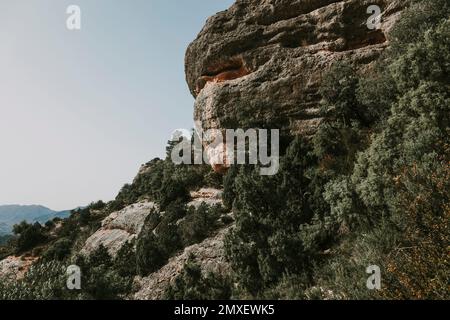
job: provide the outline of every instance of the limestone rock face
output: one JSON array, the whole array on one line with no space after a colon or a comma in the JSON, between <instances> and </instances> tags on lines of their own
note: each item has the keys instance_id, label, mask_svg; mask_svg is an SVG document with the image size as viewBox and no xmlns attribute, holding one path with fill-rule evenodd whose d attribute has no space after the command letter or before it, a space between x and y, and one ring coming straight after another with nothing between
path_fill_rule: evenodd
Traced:
<instances>
[{"instance_id":1,"label":"limestone rock face","mask_svg":"<svg viewBox=\"0 0 450 320\"><path fill-rule=\"evenodd\" d=\"M238 0L232 7L210 18L196 39L189 47L186 54L186 78L192 94L196 97L195 108L195 120L200 122L203 129L267 128L278 129L287 134L311 134L321 120L318 111L320 98L318 90L322 76L334 62L342 60L350 62L363 69L377 59L389 43L389 32L408 0ZM377 30L368 29L367 22L372 13L367 13L369 5L378 5L382 11L382 26Z\"/></svg>"},{"instance_id":2,"label":"limestone rock face","mask_svg":"<svg viewBox=\"0 0 450 320\"><path fill-rule=\"evenodd\" d=\"M141 231L144 225L145 219L156 209L156 205L152 202L144 202L131 205L119 211L113 213L103 220L101 228L90 237L87 240L82 250L82 254L89 254L94 251L102 245L107 248L109 253L113 256L115 256L122 246L126 243L131 241L137 237Z\"/></svg>"}]
</instances>

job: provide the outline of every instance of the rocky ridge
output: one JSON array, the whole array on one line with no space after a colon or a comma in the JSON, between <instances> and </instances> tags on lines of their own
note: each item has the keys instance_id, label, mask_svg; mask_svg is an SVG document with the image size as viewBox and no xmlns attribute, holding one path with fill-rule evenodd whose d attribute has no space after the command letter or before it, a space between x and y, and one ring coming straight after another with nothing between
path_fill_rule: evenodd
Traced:
<instances>
[{"instance_id":1,"label":"rocky ridge","mask_svg":"<svg viewBox=\"0 0 450 320\"><path fill-rule=\"evenodd\" d=\"M288 135L313 133L322 118L319 112L320 97L318 91L323 74L337 61L349 61L362 71L367 69L389 45L389 32L405 5L406 0L344 0L238 0L231 8L210 18L196 39L189 47L186 54L186 77L191 92L196 99L194 118L199 121L204 129L217 128L259 127L278 128ZM162 299L165 290L174 278L180 274L189 256L193 254L204 272L212 271L222 273L230 271L225 259L223 241L231 226L217 231L214 235L200 243L189 247L170 259L161 269L147 277L136 277L135 282L138 290L131 299ZM101 228L87 239L81 252L88 255L101 245L105 246L114 257L122 246L138 236L148 216L159 209L153 202L143 201L113 213L103 220ZM196 207L204 202L210 205L221 204L221 190L202 189L191 193L192 201L187 205ZM0 276L8 274L19 278L27 266L27 262L15 257L10 257L0 262ZM367 7L373 4L379 5L384 13L380 30L367 29ZM140 174L145 173L151 166L142 166Z\"/></svg>"}]
</instances>

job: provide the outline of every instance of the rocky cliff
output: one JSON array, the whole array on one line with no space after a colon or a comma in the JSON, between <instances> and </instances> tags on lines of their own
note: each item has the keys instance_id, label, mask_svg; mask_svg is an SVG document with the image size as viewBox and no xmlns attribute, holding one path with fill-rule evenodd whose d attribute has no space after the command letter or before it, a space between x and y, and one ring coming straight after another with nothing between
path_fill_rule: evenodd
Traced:
<instances>
[{"instance_id":1,"label":"rocky cliff","mask_svg":"<svg viewBox=\"0 0 450 320\"><path fill-rule=\"evenodd\" d=\"M404 6L404 1L347 1L325 0L316 1L300 0L257 0L238 0L231 8L210 18L196 39L189 47L186 54L186 75L189 88L196 99L194 119L201 122L203 129L243 128L252 126L278 128L288 135L312 133L322 118L319 112L320 96L318 92L323 74L337 61L346 61L354 64L358 69L363 70L371 65L389 45L389 32ZM180 274L189 256L193 254L204 272L212 271L220 273L229 272L229 267L224 257L223 240L231 226L219 230L201 243L188 247L170 259L168 263L159 270L146 277L136 277L135 282L136 292L133 299L161 299L167 286ZM103 227L87 240L84 251L90 252L102 244L113 254L125 243L137 235L153 204L141 203L112 214L103 223ZM221 204L221 192L213 189L202 189L191 193L191 202L187 205L197 207L204 202L210 205ZM378 4L383 11L383 17L380 29L372 30L367 27L367 8L372 4Z\"/></svg>"},{"instance_id":2,"label":"rocky cliff","mask_svg":"<svg viewBox=\"0 0 450 320\"><path fill-rule=\"evenodd\" d=\"M196 98L194 118L201 122L203 129L264 127L274 129L278 128L287 134L309 133L316 128L321 116L318 109L320 97L318 91L322 75L336 61L348 61L362 70L377 59L389 43L389 32L407 0L344 0L238 0L232 7L210 18L196 39L188 48L185 61L187 82L192 93ZM372 30L368 28L367 22L371 14L366 12L370 5L378 5L382 12L382 23L380 29Z\"/></svg>"},{"instance_id":3,"label":"rocky cliff","mask_svg":"<svg viewBox=\"0 0 450 320\"><path fill-rule=\"evenodd\" d=\"M232 7L210 18L198 36L186 50L186 78L191 92L195 98L194 119L199 121L204 129L215 129L261 127L280 129L285 135L312 134L323 117L319 111L321 97L319 91L322 77L336 61L347 61L363 72L368 69L389 45L391 30L408 0L344 0L237 0ZM226 234L235 227L230 216L230 222L219 226L207 238L176 251L162 268L144 277L134 276L134 290L126 297L137 299L161 299L170 283L182 273L185 263L192 254L204 272L226 273L231 270L224 253L224 239ZM139 237L147 219L153 212L160 218L167 214L153 201L148 200L145 193L140 202L133 198L123 209L114 211L103 218L100 228L91 234L83 244L81 253L88 255L103 245L114 258L123 245ZM186 206L198 208L203 202L210 206L222 204L222 190L196 187L195 191L191 190ZM16 257L10 257L0 263L0 276L19 278L33 261ZM368 6L376 4L382 9L382 22L380 28L374 30L367 27L367 21L371 14L367 13ZM141 167L138 178L154 171L157 161ZM161 174L146 181L161 180L166 176ZM157 234L158 226L154 226L151 232ZM134 182L145 183L139 179Z\"/></svg>"},{"instance_id":4,"label":"rocky cliff","mask_svg":"<svg viewBox=\"0 0 450 320\"><path fill-rule=\"evenodd\" d=\"M405 5L406 1L312 0L238 0L232 7L210 18L196 39L189 47L186 54L186 77L191 92L196 99L193 119L200 122L203 130L256 127L277 128L288 135L311 134L321 121L319 112L320 96L318 92L323 74L337 61L347 61L363 72L373 63L389 45L389 32ZM223 238L227 229L219 231L215 236L189 248L169 261L167 265L148 277L137 279L139 290L134 297L138 299L161 299L165 287L182 271L183 265L190 253L194 253L203 269L224 272L229 269L223 255ZM367 23L369 16L367 8L374 3L382 9L382 24L378 30L369 30ZM218 198L207 194L206 198Z\"/></svg>"}]
</instances>

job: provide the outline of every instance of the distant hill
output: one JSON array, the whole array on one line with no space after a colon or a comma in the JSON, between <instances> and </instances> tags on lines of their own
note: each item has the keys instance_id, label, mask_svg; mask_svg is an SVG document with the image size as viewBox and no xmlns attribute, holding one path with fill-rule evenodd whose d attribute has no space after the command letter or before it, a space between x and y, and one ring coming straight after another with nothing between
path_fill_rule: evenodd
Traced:
<instances>
[{"instance_id":1,"label":"distant hill","mask_svg":"<svg viewBox=\"0 0 450 320\"><path fill-rule=\"evenodd\" d=\"M46 207L37 205L30 205L26 206L18 205L4 205L0 207L0 236L2 235L11 234L13 225L25 220L30 223L37 222L42 223L42 224L57 217L62 218L67 218L70 214L70 210L62 211L54 211Z\"/></svg>"},{"instance_id":2,"label":"distant hill","mask_svg":"<svg viewBox=\"0 0 450 320\"><path fill-rule=\"evenodd\" d=\"M0 236L5 234L9 233L10 228L9 225L3 222L1 222L0 225Z\"/></svg>"}]
</instances>

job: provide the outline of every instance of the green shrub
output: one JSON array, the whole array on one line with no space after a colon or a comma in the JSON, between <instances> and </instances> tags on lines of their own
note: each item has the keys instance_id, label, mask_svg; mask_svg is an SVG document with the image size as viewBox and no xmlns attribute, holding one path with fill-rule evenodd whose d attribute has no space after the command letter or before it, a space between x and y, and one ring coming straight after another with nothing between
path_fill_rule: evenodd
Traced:
<instances>
[{"instance_id":1,"label":"green shrub","mask_svg":"<svg viewBox=\"0 0 450 320\"><path fill-rule=\"evenodd\" d=\"M147 232L143 231L139 237L137 241L136 254L136 260L137 270L138 274L142 276L146 276L151 273L156 271L165 264L168 258L165 251L161 246L157 238L152 231Z\"/></svg>"},{"instance_id":2,"label":"green shrub","mask_svg":"<svg viewBox=\"0 0 450 320\"><path fill-rule=\"evenodd\" d=\"M13 230L16 235L18 235L17 244L17 252L22 253L31 250L37 246L43 243L47 240L47 236L43 227L39 223L29 224L24 221L19 224L14 226Z\"/></svg>"},{"instance_id":3,"label":"green shrub","mask_svg":"<svg viewBox=\"0 0 450 320\"><path fill-rule=\"evenodd\" d=\"M173 202L181 201L186 203L190 198L190 194L187 188L182 181L171 178L163 182L162 186L161 186L159 202L161 210L165 210L166 207Z\"/></svg>"},{"instance_id":4,"label":"green shrub","mask_svg":"<svg viewBox=\"0 0 450 320\"><path fill-rule=\"evenodd\" d=\"M70 256L72 250L73 242L69 239L65 238L61 238L54 243L44 252L43 257L45 259L48 261L52 260L63 261Z\"/></svg>"},{"instance_id":5,"label":"green shrub","mask_svg":"<svg viewBox=\"0 0 450 320\"><path fill-rule=\"evenodd\" d=\"M66 266L56 260L51 262L39 262L32 266L23 279L15 281L5 280L0 282L0 300L51 300L72 299L76 299L76 294L66 289Z\"/></svg>"},{"instance_id":6,"label":"green shrub","mask_svg":"<svg viewBox=\"0 0 450 320\"><path fill-rule=\"evenodd\" d=\"M135 241L130 241L123 245L117 254L113 262L114 264L114 270L116 270L121 277L131 278L137 275L137 261L135 245Z\"/></svg>"},{"instance_id":7,"label":"green shrub","mask_svg":"<svg viewBox=\"0 0 450 320\"><path fill-rule=\"evenodd\" d=\"M181 275L180 274L166 290L164 295L164 299L171 300L227 300L231 298L231 282L223 276L213 273L208 273L207 275L203 275L199 265L195 263L195 258L191 256L185 265Z\"/></svg>"},{"instance_id":8,"label":"green shrub","mask_svg":"<svg viewBox=\"0 0 450 320\"><path fill-rule=\"evenodd\" d=\"M75 263L81 268L82 276L82 290L78 294L81 299L106 300L115 300L122 299L125 294L130 292L132 284L132 278L121 276L115 266L112 258L105 247L101 246L96 250L88 256L90 257L78 256Z\"/></svg>"},{"instance_id":9,"label":"green shrub","mask_svg":"<svg viewBox=\"0 0 450 320\"><path fill-rule=\"evenodd\" d=\"M184 246L188 246L203 241L217 226L218 219L219 219L222 212L221 206L219 205L211 207L203 203L197 208L191 206L188 209L186 217L180 222L179 227L182 242Z\"/></svg>"},{"instance_id":10,"label":"green shrub","mask_svg":"<svg viewBox=\"0 0 450 320\"><path fill-rule=\"evenodd\" d=\"M311 180L308 174L308 168L315 162L315 158L311 156L311 147L303 139L299 138L292 142L281 162L279 174L272 177L260 176L257 170L242 168L235 182L236 197L233 209L236 221L236 228L227 236L225 244L226 252L241 285L251 293L255 295L264 288L272 286L286 273L308 272L310 260L310 254L304 244L300 231L300 227L312 219L312 215L309 199Z\"/></svg>"}]
</instances>

